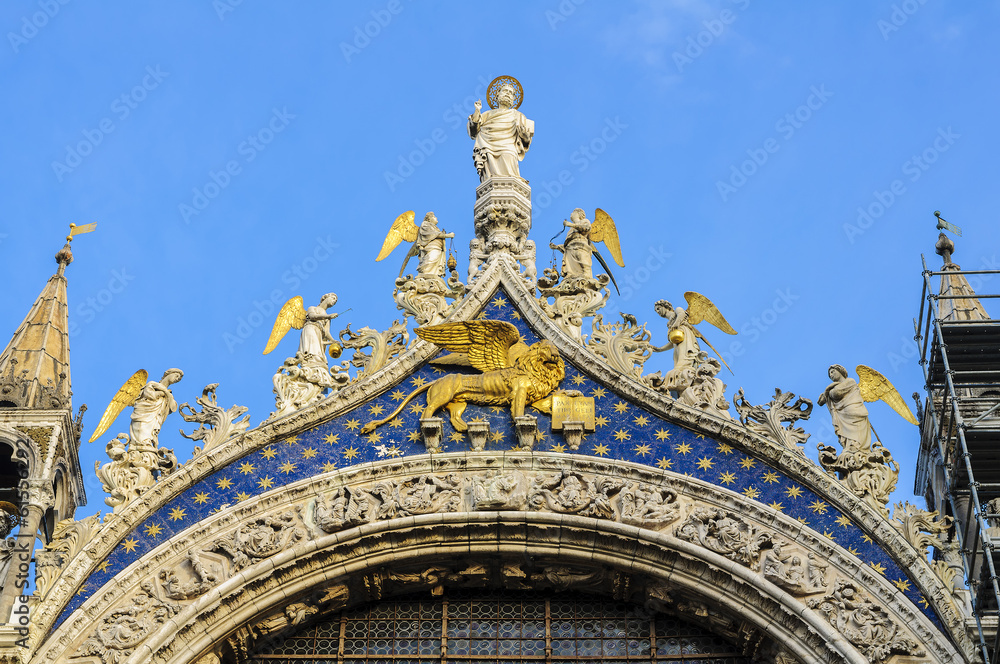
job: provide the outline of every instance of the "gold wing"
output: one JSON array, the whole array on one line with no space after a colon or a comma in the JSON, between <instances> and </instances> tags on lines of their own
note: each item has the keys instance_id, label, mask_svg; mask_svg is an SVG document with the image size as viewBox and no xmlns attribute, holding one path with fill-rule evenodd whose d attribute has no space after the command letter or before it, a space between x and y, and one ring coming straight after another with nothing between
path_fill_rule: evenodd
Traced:
<instances>
[{"instance_id":1,"label":"gold wing","mask_svg":"<svg viewBox=\"0 0 1000 664\"><path fill-rule=\"evenodd\" d=\"M725 318L712 302L706 297L698 293L689 291L685 292L684 296L688 304L688 320L693 325L697 324L703 321L707 321L725 333L732 335L738 334L731 326Z\"/></svg>"},{"instance_id":2,"label":"gold wing","mask_svg":"<svg viewBox=\"0 0 1000 664\"><path fill-rule=\"evenodd\" d=\"M412 243L418 238L419 228L414 222L415 216L412 210L403 213L396 218L391 227L385 239L376 261L380 261L387 257L398 245L401 241L405 240Z\"/></svg>"},{"instance_id":3,"label":"gold wing","mask_svg":"<svg viewBox=\"0 0 1000 664\"><path fill-rule=\"evenodd\" d=\"M109 404L101 418L95 431L87 442L92 442L105 433L124 408L134 405L147 381L148 377L148 371L141 369L131 376L118 391Z\"/></svg>"},{"instance_id":4,"label":"gold wing","mask_svg":"<svg viewBox=\"0 0 1000 664\"><path fill-rule=\"evenodd\" d=\"M856 370L859 378L858 385L862 397L867 403L881 400L887 404L901 416L909 422L915 425L920 425L903 398L889 380L877 370L864 365L857 365Z\"/></svg>"},{"instance_id":5,"label":"gold wing","mask_svg":"<svg viewBox=\"0 0 1000 664\"><path fill-rule=\"evenodd\" d=\"M287 301L282 307L277 316L263 354L267 354L274 350L290 328L301 329L306 321L306 313L302 296L296 296Z\"/></svg>"},{"instance_id":6,"label":"gold wing","mask_svg":"<svg viewBox=\"0 0 1000 664\"><path fill-rule=\"evenodd\" d=\"M608 248L617 264L621 267L625 266L622 255L619 237L614 221L603 209L597 208L595 214L595 219L591 227L589 238L593 243L604 242Z\"/></svg>"},{"instance_id":7,"label":"gold wing","mask_svg":"<svg viewBox=\"0 0 1000 664\"><path fill-rule=\"evenodd\" d=\"M511 356L516 355L519 349L513 348L520 343L520 334L512 324L503 321L486 320L482 321L462 321L415 328L419 337L449 351L467 354L471 365L483 372L493 371L511 366L515 360Z\"/></svg>"}]
</instances>

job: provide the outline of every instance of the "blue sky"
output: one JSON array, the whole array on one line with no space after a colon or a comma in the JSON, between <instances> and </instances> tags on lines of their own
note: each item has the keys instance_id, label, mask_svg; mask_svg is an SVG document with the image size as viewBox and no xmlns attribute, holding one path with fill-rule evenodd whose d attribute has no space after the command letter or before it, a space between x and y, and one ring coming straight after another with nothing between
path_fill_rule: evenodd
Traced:
<instances>
[{"instance_id":1,"label":"blue sky","mask_svg":"<svg viewBox=\"0 0 1000 664\"><path fill-rule=\"evenodd\" d=\"M0 7L0 70L6 83L0 167L0 269L5 287L0 328L12 334L49 275L68 224L98 222L97 232L77 238L69 278L74 404L88 403L85 438L122 382L141 367L157 377L169 366L185 370L174 396L193 403L205 384L217 382L219 402L249 406L254 425L272 411L271 375L296 343L292 335L269 357L261 354L274 317L267 300L302 295L310 305L331 290L350 311L337 322L385 329L398 314L390 295L403 250L378 265L373 261L392 220L404 210L435 211L442 227L457 234L455 249L464 275L476 183L465 119L493 76L511 74L524 85L523 112L536 123L536 137L520 169L533 186L533 238L543 247L575 207L606 209L618 223L626 266L615 273L624 292L612 305L650 322L656 343L665 343L665 326L651 308L658 298L679 302L687 289L709 296L741 334L733 340L710 328L704 332L732 365L728 394L742 386L753 403L767 402L776 386L815 399L827 383L828 364L870 365L886 374L906 397L924 383L911 346L921 287L921 252L937 267L933 210L965 229L954 258L966 268L1000 267L1000 236L995 201L998 90L997 5L911 0L775 6L755 1L436 3L415 1L256 3L222 0L90 4L75 0L9 0ZM911 496L918 432L882 404L874 404L871 421L902 467L897 499ZM105 508L92 462L105 459L102 440L81 450L90 504L80 516ZM806 426L810 458L817 442L834 442L826 410L818 407ZM191 443L174 432L185 422L173 415L160 441L189 459ZM127 430L126 413L107 435ZM646 368L663 368L669 357L656 357ZM540 250L539 269L552 258Z\"/></svg>"}]
</instances>

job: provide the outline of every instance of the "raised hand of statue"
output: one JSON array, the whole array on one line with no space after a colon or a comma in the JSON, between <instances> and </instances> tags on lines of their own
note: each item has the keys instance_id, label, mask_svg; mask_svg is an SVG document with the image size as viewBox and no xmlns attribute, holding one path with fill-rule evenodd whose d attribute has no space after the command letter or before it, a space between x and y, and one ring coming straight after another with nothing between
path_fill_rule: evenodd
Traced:
<instances>
[{"instance_id":1,"label":"raised hand of statue","mask_svg":"<svg viewBox=\"0 0 1000 664\"><path fill-rule=\"evenodd\" d=\"M474 106L476 113L480 113L481 112L482 104L481 100L476 100L474 104Z\"/></svg>"}]
</instances>

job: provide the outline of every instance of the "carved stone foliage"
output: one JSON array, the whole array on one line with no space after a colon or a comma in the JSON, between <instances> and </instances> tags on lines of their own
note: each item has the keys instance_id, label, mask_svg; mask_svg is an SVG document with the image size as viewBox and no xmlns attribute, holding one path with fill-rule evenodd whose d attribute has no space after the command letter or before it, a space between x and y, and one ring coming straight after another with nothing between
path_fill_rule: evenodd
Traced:
<instances>
[{"instance_id":1,"label":"carved stone foliage","mask_svg":"<svg viewBox=\"0 0 1000 664\"><path fill-rule=\"evenodd\" d=\"M814 404L809 400L799 396L791 406L789 403L795 395L791 392L783 392L776 387L774 397L768 404L753 406L747 402L741 387L734 397L733 402L741 423L751 431L783 446L804 454L802 447L810 435L803 428L792 426L799 420L808 420Z\"/></svg>"},{"instance_id":2,"label":"carved stone foliage","mask_svg":"<svg viewBox=\"0 0 1000 664\"><path fill-rule=\"evenodd\" d=\"M881 443L876 441L866 448L856 445L850 445L839 452L834 447L820 443L816 446L819 452L818 458L821 466L829 472L836 472L844 485L852 492L886 517L889 515L887 507L889 496L894 489L898 480L899 466L890 453Z\"/></svg>"},{"instance_id":3,"label":"carved stone foliage","mask_svg":"<svg viewBox=\"0 0 1000 664\"><path fill-rule=\"evenodd\" d=\"M956 579L964 572L956 543L949 538L954 518L948 516L940 517L939 512L923 510L908 502L895 504L891 522L910 544L919 551L922 557L927 557L931 546L935 551L935 559L930 563L935 572L953 593L960 590L961 580L956 585Z\"/></svg>"},{"instance_id":4,"label":"carved stone foliage","mask_svg":"<svg viewBox=\"0 0 1000 664\"><path fill-rule=\"evenodd\" d=\"M269 420L279 418L316 403L324 398L329 392L338 390L350 382L347 360L336 366L328 367L325 358L299 353L292 357L288 357L272 378L276 410L269 416Z\"/></svg>"},{"instance_id":5,"label":"carved stone foliage","mask_svg":"<svg viewBox=\"0 0 1000 664\"><path fill-rule=\"evenodd\" d=\"M358 369L356 380L376 372L382 368L391 360L398 356L406 347L409 342L409 335L404 321L396 320L386 331L380 332L366 326L361 328L355 332L351 330L350 325L339 334L341 345L354 351L353 357L350 361L351 365ZM362 350L366 348L371 349L367 354Z\"/></svg>"},{"instance_id":6,"label":"carved stone foliage","mask_svg":"<svg viewBox=\"0 0 1000 664\"><path fill-rule=\"evenodd\" d=\"M158 596L151 581L146 581L141 584L142 592L132 597L130 604L114 610L102 619L90 637L83 643L78 655L87 655L98 656L104 664L119 664L129 657L137 646L141 644L147 637L180 611L180 606L176 603Z\"/></svg>"},{"instance_id":7,"label":"carved stone foliage","mask_svg":"<svg viewBox=\"0 0 1000 664\"><path fill-rule=\"evenodd\" d=\"M675 537L701 545L707 549L744 565L755 571L759 570L762 549L771 547L772 541L770 535L760 531L737 516L729 514L725 510L700 507L693 510L686 520L674 530Z\"/></svg>"},{"instance_id":8,"label":"carved stone foliage","mask_svg":"<svg viewBox=\"0 0 1000 664\"><path fill-rule=\"evenodd\" d=\"M499 254L509 255L516 263L515 268L527 283L533 286L537 276L535 261L536 248L534 242L527 238L531 225L530 187L525 180L515 177L492 177L477 187L473 216L476 236L470 243L469 281L470 285L478 276L479 269L489 257Z\"/></svg>"},{"instance_id":9,"label":"carved stone foliage","mask_svg":"<svg viewBox=\"0 0 1000 664\"><path fill-rule=\"evenodd\" d=\"M592 321L592 332L586 344L592 351L617 371L638 380L641 378L643 366L652 354L651 333L647 331L645 323L639 325L635 316L622 313L622 322L604 324L602 314L595 315Z\"/></svg>"},{"instance_id":10,"label":"carved stone foliage","mask_svg":"<svg viewBox=\"0 0 1000 664\"><path fill-rule=\"evenodd\" d=\"M99 515L94 515L79 521L68 519L61 521L55 526L51 541L41 550L36 552L36 595L43 597L66 564L94 537L101 527Z\"/></svg>"},{"instance_id":11,"label":"carved stone foliage","mask_svg":"<svg viewBox=\"0 0 1000 664\"><path fill-rule=\"evenodd\" d=\"M413 316L418 326L433 325L442 321L451 311L454 306L454 301L465 294L465 286L459 281L457 273L453 268L452 275L447 281L437 276L428 274L408 275L397 279L394 296L398 309L404 311L407 316Z\"/></svg>"},{"instance_id":12,"label":"carved stone foliage","mask_svg":"<svg viewBox=\"0 0 1000 664\"><path fill-rule=\"evenodd\" d=\"M102 489L109 495L104 501L117 514L127 504L155 485L158 478L169 474L177 468L177 459L172 450L158 447L155 440L150 444L130 443L128 434L120 434L107 443L106 452L112 461L102 466L99 461L95 461L95 471L102 484Z\"/></svg>"},{"instance_id":13,"label":"carved stone foliage","mask_svg":"<svg viewBox=\"0 0 1000 664\"><path fill-rule=\"evenodd\" d=\"M213 383L205 387L201 397L196 398L196 403L203 408L200 412L196 411L186 402L179 406L178 411L185 421L200 423L199 427L190 434L180 431L181 435L188 439L204 441L204 447L195 447L195 454L212 449L231 437L245 431L250 423L249 415L240 420L237 419L247 412L249 408L234 405L227 410L217 405L215 392L219 384Z\"/></svg>"},{"instance_id":14,"label":"carved stone foliage","mask_svg":"<svg viewBox=\"0 0 1000 664\"><path fill-rule=\"evenodd\" d=\"M840 579L833 590L825 597L808 600L808 606L821 612L827 620L872 662L883 662L893 655L925 656L916 641L906 635L897 623L854 582Z\"/></svg>"},{"instance_id":15,"label":"carved stone foliage","mask_svg":"<svg viewBox=\"0 0 1000 664\"><path fill-rule=\"evenodd\" d=\"M564 332L577 341L583 342L582 331L583 318L592 316L605 305L610 296L607 286L611 278L605 274L601 274L596 277L583 277L561 280L560 272L554 268L544 268L542 277L538 278L537 285L540 296L537 301L543 312L559 326Z\"/></svg>"}]
</instances>

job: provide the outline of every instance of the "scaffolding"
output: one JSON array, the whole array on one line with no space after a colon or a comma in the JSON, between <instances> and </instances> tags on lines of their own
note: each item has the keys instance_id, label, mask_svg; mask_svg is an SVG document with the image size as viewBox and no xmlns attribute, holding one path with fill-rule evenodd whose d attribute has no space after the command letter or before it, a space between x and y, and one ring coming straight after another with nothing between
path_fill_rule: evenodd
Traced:
<instances>
[{"instance_id":1,"label":"scaffolding","mask_svg":"<svg viewBox=\"0 0 1000 664\"><path fill-rule=\"evenodd\" d=\"M949 511L956 521L956 533L979 635L979 645L984 662L1000 664L1000 630L996 627L1000 614L1000 505L1000 432L1000 319L961 320L962 316L955 316L955 300L1000 298L1000 294L962 292L955 294L936 293L933 280L972 276L1000 275L1000 270L971 270L949 269L931 272L924 261L923 286L916 335L928 398L923 427L933 435Z\"/></svg>"}]
</instances>

